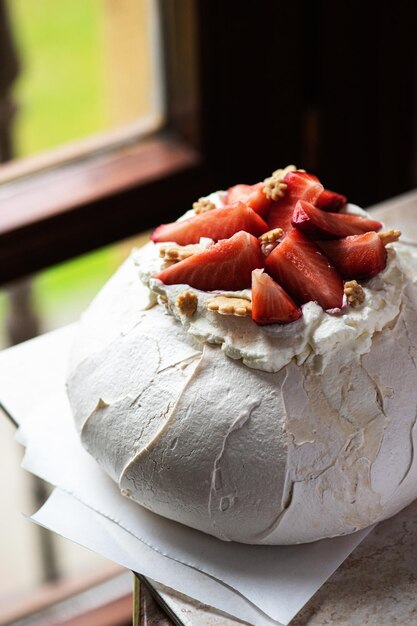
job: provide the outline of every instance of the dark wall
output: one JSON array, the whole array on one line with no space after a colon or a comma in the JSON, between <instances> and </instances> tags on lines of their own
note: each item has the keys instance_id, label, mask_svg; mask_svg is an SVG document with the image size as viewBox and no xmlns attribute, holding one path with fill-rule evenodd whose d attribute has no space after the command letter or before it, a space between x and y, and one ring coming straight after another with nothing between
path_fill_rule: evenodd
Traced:
<instances>
[{"instance_id":1,"label":"dark wall","mask_svg":"<svg viewBox=\"0 0 417 626\"><path fill-rule=\"evenodd\" d=\"M203 113L202 140L212 173L219 187L241 181L253 182L264 177L277 167L293 162L318 174L326 185L345 193L354 201L365 206L405 191L416 185L417 49L417 2L311 2L268 0L245 2L233 0L202 0L198 3L201 61L200 78Z\"/></svg>"}]
</instances>

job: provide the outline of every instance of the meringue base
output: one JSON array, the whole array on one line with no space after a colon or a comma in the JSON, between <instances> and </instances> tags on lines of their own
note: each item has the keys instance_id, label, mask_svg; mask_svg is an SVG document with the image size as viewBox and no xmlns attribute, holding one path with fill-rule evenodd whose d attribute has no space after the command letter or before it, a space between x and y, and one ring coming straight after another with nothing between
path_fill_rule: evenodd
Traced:
<instances>
[{"instance_id":1,"label":"meringue base","mask_svg":"<svg viewBox=\"0 0 417 626\"><path fill-rule=\"evenodd\" d=\"M417 343L414 330L417 326L417 302L415 285L408 279L398 315L379 332L374 332L369 350L361 355L347 341L324 354L312 354L300 365L293 359L276 373L253 369L226 355L218 346L199 342L159 305L155 305L155 296L141 282L131 257L101 291L81 320L71 359L67 391L83 445L118 484L122 494L156 513L225 540L254 544L294 544L350 533L392 515L417 497L417 485L399 500L395 495L415 462L413 440L417 426Z\"/></svg>"}]
</instances>

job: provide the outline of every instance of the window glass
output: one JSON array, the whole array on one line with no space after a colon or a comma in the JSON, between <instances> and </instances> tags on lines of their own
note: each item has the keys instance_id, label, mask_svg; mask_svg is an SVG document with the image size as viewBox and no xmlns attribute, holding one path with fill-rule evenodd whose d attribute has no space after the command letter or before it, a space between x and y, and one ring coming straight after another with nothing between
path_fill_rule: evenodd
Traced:
<instances>
[{"instance_id":1,"label":"window glass","mask_svg":"<svg viewBox=\"0 0 417 626\"><path fill-rule=\"evenodd\" d=\"M15 156L27 156L79 138L127 124L158 111L158 71L154 71L158 56L153 54L155 11L154 3L149 0L56 0L9 0L10 27L19 63L19 72L11 90L16 109L13 133L13 148Z\"/></svg>"}]
</instances>

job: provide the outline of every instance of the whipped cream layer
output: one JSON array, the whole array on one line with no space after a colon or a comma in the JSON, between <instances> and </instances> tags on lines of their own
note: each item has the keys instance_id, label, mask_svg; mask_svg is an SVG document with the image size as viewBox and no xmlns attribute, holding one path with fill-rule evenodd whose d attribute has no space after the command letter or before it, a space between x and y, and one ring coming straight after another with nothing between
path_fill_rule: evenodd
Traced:
<instances>
[{"instance_id":1,"label":"whipped cream layer","mask_svg":"<svg viewBox=\"0 0 417 626\"><path fill-rule=\"evenodd\" d=\"M164 307L154 305L154 296L138 278L137 255L127 261L101 292L81 320L72 356L67 388L82 443L120 487L123 494L155 512L223 539L258 544L291 544L349 533L394 514L417 497L417 454L417 368L417 319L416 258L407 248L397 245L385 273L372 281L371 294L380 305L379 321L389 309L388 321L379 328L380 321L364 330L365 340L357 332L357 324L351 322L356 339L347 334L335 343L324 321L309 328L322 352L311 349L307 358L292 358L276 372L259 371L227 356L220 346L196 340ZM339 321L340 317L331 315L326 319Z\"/></svg>"},{"instance_id":2,"label":"whipped cream layer","mask_svg":"<svg viewBox=\"0 0 417 626\"><path fill-rule=\"evenodd\" d=\"M373 335L395 319L399 312L407 277L394 247L388 250L388 259L386 269L373 279L361 282L365 293L364 305L354 308L346 305L340 310L325 312L316 302L309 302L302 306L302 317L296 321L285 325L275 324L259 326L249 317L226 316L208 310L207 303L216 295L227 295L251 299L251 290L225 292L221 291L204 292L184 284L166 285L153 277L162 270L164 262L159 256L160 244L150 243L142 249L135 252L133 257L140 277L144 284L149 286L152 292L167 299L168 311L181 323L188 334L198 341L219 345L226 355L234 359L240 359L249 367L269 372L276 372L295 359L298 365L315 355L322 355L325 359L329 353L342 347L357 354L363 354L369 351ZM192 317L182 314L176 305L178 296L186 290L192 290L198 297L197 311ZM349 204L349 212L363 214L363 210ZM219 201L218 194L212 194L209 198Z\"/></svg>"}]
</instances>

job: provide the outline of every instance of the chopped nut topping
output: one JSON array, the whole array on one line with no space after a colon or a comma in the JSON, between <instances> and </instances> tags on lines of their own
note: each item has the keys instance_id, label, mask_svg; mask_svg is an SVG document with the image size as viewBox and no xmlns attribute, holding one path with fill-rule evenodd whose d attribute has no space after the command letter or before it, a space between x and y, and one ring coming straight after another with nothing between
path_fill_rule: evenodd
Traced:
<instances>
[{"instance_id":1,"label":"chopped nut topping","mask_svg":"<svg viewBox=\"0 0 417 626\"><path fill-rule=\"evenodd\" d=\"M171 310L171 306L167 297L167 296L160 294L158 294L157 299L158 303L164 306L169 313Z\"/></svg>"},{"instance_id":2,"label":"chopped nut topping","mask_svg":"<svg viewBox=\"0 0 417 626\"><path fill-rule=\"evenodd\" d=\"M261 244L274 243L282 236L284 232L282 228L276 228L266 232L259 237L259 242L260 240Z\"/></svg>"},{"instance_id":3,"label":"chopped nut topping","mask_svg":"<svg viewBox=\"0 0 417 626\"><path fill-rule=\"evenodd\" d=\"M198 214L204 213L208 211L212 210L216 208L216 206L213 202L206 198L202 197L197 201L193 203L193 208L195 213Z\"/></svg>"},{"instance_id":4,"label":"chopped nut topping","mask_svg":"<svg viewBox=\"0 0 417 626\"><path fill-rule=\"evenodd\" d=\"M162 294L158 294L157 299L158 303L165 307L166 311L170 313L173 311L171 311L172 307L171 304L169 301L167 296Z\"/></svg>"},{"instance_id":5,"label":"chopped nut topping","mask_svg":"<svg viewBox=\"0 0 417 626\"><path fill-rule=\"evenodd\" d=\"M304 172L306 170L298 170L298 169L295 165L291 164L283 168L279 168L272 173L272 176L278 176L282 178L283 179L286 175L287 173L295 171L302 171Z\"/></svg>"},{"instance_id":6,"label":"chopped nut topping","mask_svg":"<svg viewBox=\"0 0 417 626\"><path fill-rule=\"evenodd\" d=\"M390 230L379 233L378 232L378 236L381 240L384 246L388 244L393 242L398 241L401 235L401 231L397 230L390 229Z\"/></svg>"},{"instance_id":7,"label":"chopped nut topping","mask_svg":"<svg viewBox=\"0 0 417 626\"><path fill-rule=\"evenodd\" d=\"M351 306L356 307L360 305L364 302L365 298L365 293L362 286L355 280L345 282L344 287L344 293L348 302Z\"/></svg>"},{"instance_id":8,"label":"chopped nut topping","mask_svg":"<svg viewBox=\"0 0 417 626\"><path fill-rule=\"evenodd\" d=\"M284 196L285 191L287 186L283 181L272 176L272 177L265 179L264 183L264 187L263 189L266 196L272 200L275 201Z\"/></svg>"},{"instance_id":9,"label":"chopped nut topping","mask_svg":"<svg viewBox=\"0 0 417 626\"><path fill-rule=\"evenodd\" d=\"M264 179L264 192L266 196L274 201L278 200L280 198L284 195L287 185L283 181L287 173L297 170L296 166L292 165L289 165L282 169L278 169L273 172L271 177Z\"/></svg>"},{"instance_id":10,"label":"chopped nut topping","mask_svg":"<svg viewBox=\"0 0 417 626\"><path fill-rule=\"evenodd\" d=\"M166 261L172 261L174 262L183 260L197 253L202 251L202 247L198 244L191 244L183 246L175 244L169 244L167 245L160 246L159 251L159 256Z\"/></svg>"},{"instance_id":11,"label":"chopped nut topping","mask_svg":"<svg viewBox=\"0 0 417 626\"><path fill-rule=\"evenodd\" d=\"M185 291L178 296L176 301L176 305L180 312L188 317L192 317L196 310L197 309L198 299L197 295L194 293L189 291Z\"/></svg>"},{"instance_id":12,"label":"chopped nut topping","mask_svg":"<svg viewBox=\"0 0 417 626\"><path fill-rule=\"evenodd\" d=\"M260 242L262 252L265 257L269 255L272 251L278 244L279 240L285 232L280 228L275 228L265 233L258 238Z\"/></svg>"},{"instance_id":13,"label":"chopped nut topping","mask_svg":"<svg viewBox=\"0 0 417 626\"><path fill-rule=\"evenodd\" d=\"M249 300L242 298L223 296L217 296L207 302L207 307L209 311L215 311L223 315L233 315L242 317L244 316L251 315L252 309L252 304Z\"/></svg>"}]
</instances>

